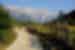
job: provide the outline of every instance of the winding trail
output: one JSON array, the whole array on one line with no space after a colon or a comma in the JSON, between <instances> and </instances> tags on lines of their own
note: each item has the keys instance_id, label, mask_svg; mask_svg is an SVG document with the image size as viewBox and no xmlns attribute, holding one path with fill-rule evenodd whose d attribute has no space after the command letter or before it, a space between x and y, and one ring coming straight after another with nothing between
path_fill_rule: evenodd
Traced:
<instances>
[{"instance_id":1,"label":"winding trail","mask_svg":"<svg viewBox=\"0 0 75 50\"><path fill-rule=\"evenodd\" d=\"M31 45L31 41L30 40L31 36L27 31L25 27L17 27L17 26L13 28L13 31L16 32L17 36L16 40L7 48L5 49L8 50L40 50L40 48L32 48Z\"/></svg>"}]
</instances>

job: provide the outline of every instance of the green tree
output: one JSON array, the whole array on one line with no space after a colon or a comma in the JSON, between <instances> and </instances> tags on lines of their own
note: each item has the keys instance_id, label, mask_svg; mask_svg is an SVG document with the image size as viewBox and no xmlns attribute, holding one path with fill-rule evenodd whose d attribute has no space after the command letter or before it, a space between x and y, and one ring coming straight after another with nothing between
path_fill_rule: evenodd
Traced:
<instances>
[{"instance_id":1,"label":"green tree","mask_svg":"<svg viewBox=\"0 0 75 50\"><path fill-rule=\"evenodd\" d=\"M67 24L74 25L75 25L75 10L72 10L72 11L66 14L64 14L61 10L59 13L57 20L61 22L65 22L65 21L69 23Z\"/></svg>"},{"instance_id":2,"label":"green tree","mask_svg":"<svg viewBox=\"0 0 75 50\"><path fill-rule=\"evenodd\" d=\"M66 19L70 25L75 25L75 10L72 10L66 17Z\"/></svg>"},{"instance_id":3,"label":"green tree","mask_svg":"<svg viewBox=\"0 0 75 50\"><path fill-rule=\"evenodd\" d=\"M8 29L10 27L10 23L9 14L3 7L3 6L0 5L0 27L1 31L3 29Z\"/></svg>"},{"instance_id":4,"label":"green tree","mask_svg":"<svg viewBox=\"0 0 75 50\"><path fill-rule=\"evenodd\" d=\"M65 20L64 16L66 15L62 12L64 11L59 11L59 14L57 19L55 20L62 22L66 21Z\"/></svg>"},{"instance_id":5,"label":"green tree","mask_svg":"<svg viewBox=\"0 0 75 50\"><path fill-rule=\"evenodd\" d=\"M7 12L1 4L0 7L0 42L3 42L1 43L5 45L6 43L7 45L11 43L12 41L13 39L14 41L15 34L14 36L13 32L9 32L11 31L11 22L10 17L11 17L8 11Z\"/></svg>"}]
</instances>

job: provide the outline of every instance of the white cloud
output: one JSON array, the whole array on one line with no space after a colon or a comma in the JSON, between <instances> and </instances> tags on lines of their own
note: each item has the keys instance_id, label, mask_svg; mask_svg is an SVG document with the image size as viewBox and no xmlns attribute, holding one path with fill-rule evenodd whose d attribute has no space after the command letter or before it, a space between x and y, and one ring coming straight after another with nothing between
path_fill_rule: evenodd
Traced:
<instances>
[{"instance_id":1,"label":"white cloud","mask_svg":"<svg viewBox=\"0 0 75 50\"><path fill-rule=\"evenodd\" d=\"M53 11L48 11L48 8L38 8L26 7L21 7L23 8L16 6L8 6L9 10L19 13L23 13L32 14L33 16L40 15L46 16L51 15L49 16L54 16L58 13L57 12Z\"/></svg>"},{"instance_id":2,"label":"white cloud","mask_svg":"<svg viewBox=\"0 0 75 50\"><path fill-rule=\"evenodd\" d=\"M33 15L31 17L33 20L37 20L42 21L41 22L48 19L48 18L52 18L51 19L55 17L56 15L57 17L58 12L56 11L48 11L48 8L36 8L28 7L24 7L12 6L8 6L8 9L12 12L14 12L18 14L26 14ZM41 20L40 20L40 16L41 16ZM49 16L50 17L48 17L48 16Z\"/></svg>"}]
</instances>

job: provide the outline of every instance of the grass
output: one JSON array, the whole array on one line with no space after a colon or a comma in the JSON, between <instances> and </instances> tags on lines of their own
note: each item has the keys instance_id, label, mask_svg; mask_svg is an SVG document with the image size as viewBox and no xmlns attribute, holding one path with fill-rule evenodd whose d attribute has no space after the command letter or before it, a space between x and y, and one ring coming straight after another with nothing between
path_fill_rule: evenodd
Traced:
<instances>
[{"instance_id":1,"label":"grass","mask_svg":"<svg viewBox=\"0 0 75 50\"><path fill-rule=\"evenodd\" d=\"M73 45L74 42L75 44L74 39L75 41L75 26L68 26L69 32L68 36L69 38L70 43Z\"/></svg>"},{"instance_id":2,"label":"grass","mask_svg":"<svg viewBox=\"0 0 75 50\"><path fill-rule=\"evenodd\" d=\"M50 28L42 24L32 24L34 25L29 25L31 26L37 30L38 32L42 32L47 33L45 32L50 32Z\"/></svg>"},{"instance_id":3,"label":"grass","mask_svg":"<svg viewBox=\"0 0 75 50\"><path fill-rule=\"evenodd\" d=\"M0 39L1 37L0 42L0 50L4 50L4 48L9 46L16 38L16 35L14 34L15 33L10 30L0 30Z\"/></svg>"}]
</instances>

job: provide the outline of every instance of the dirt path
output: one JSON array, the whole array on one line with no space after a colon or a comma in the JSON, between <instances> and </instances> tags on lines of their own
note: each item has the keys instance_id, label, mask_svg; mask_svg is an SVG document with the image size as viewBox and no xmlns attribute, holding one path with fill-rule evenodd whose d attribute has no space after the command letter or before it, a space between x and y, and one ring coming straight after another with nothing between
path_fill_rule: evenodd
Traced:
<instances>
[{"instance_id":1,"label":"dirt path","mask_svg":"<svg viewBox=\"0 0 75 50\"><path fill-rule=\"evenodd\" d=\"M7 48L5 49L8 50L39 50L41 49L33 48L32 48L30 44L31 44L30 37L31 39L31 35L29 34L27 33L29 32L27 32L25 27L14 27L13 30L14 31L16 32L17 36L16 40Z\"/></svg>"}]
</instances>

